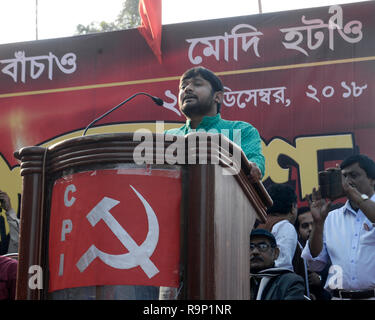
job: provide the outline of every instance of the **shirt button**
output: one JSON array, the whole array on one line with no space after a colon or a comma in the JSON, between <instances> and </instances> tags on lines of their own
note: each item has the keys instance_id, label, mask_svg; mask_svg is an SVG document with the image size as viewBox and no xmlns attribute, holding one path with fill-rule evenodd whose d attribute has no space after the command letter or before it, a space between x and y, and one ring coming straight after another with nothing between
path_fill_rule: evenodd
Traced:
<instances>
[{"instance_id":1,"label":"shirt button","mask_svg":"<svg viewBox=\"0 0 375 320\"><path fill-rule=\"evenodd\" d=\"M356 247L354 246L352 247L353 251Z\"/></svg>"},{"instance_id":2,"label":"shirt button","mask_svg":"<svg viewBox=\"0 0 375 320\"><path fill-rule=\"evenodd\" d=\"M359 235L356 233L355 236L356 237Z\"/></svg>"},{"instance_id":3,"label":"shirt button","mask_svg":"<svg viewBox=\"0 0 375 320\"><path fill-rule=\"evenodd\" d=\"M354 260L351 260L351 263L354 263Z\"/></svg>"}]
</instances>

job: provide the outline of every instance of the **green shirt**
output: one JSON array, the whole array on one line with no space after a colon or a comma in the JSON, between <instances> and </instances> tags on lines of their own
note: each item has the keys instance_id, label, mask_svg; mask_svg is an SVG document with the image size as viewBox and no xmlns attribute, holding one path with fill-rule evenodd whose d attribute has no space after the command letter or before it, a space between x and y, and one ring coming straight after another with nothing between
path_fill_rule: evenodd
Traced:
<instances>
[{"instance_id":1,"label":"green shirt","mask_svg":"<svg viewBox=\"0 0 375 320\"><path fill-rule=\"evenodd\" d=\"M191 132L198 131L205 131L221 133L241 147L249 161L256 163L264 176L265 169L265 159L262 152L260 136L256 128L247 122L239 121L231 121L222 119L219 113L215 117L206 116L204 117L196 129L191 129L191 120L187 120L185 125L179 128L170 129L165 131L166 134L177 135L185 135ZM239 131L241 134L240 139L236 135Z\"/></svg>"}]
</instances>

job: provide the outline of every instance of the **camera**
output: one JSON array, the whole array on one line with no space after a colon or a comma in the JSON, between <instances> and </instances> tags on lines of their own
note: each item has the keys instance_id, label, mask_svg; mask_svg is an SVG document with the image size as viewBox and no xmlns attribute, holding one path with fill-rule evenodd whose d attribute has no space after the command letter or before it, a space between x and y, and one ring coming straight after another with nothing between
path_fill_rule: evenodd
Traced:
<instances>
[{"instance_id":1,"label":"camera","mask_svg":"<svg viewBox=\"0 0 375 320\"><path fill-rule=\"evenodd\" d=\"M331 200L335 200L344 196L345 194L342 185L342 179L341 170L338 168L329 168L325 170L318 173L318 178L320 190L322 198L327 198Z\"/></svg>"}]
</instances>

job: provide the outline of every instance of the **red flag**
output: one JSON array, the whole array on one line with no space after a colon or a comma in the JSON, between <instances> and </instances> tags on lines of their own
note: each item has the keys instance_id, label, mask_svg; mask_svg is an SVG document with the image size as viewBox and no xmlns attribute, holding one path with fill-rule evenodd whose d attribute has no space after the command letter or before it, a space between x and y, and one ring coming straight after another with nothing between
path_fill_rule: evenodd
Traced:
<instances>
[{"instance_id":1,"label":"red flag","mask_svg":"<svg viewBox=\"0 0 375 320\"><path fill-rule=\"evenodd\" d=\"M139 32L140 32L156 56L160 64L162 61L161 45L162 27L162 7L161 0L139 0L139 11L141 19L141 26L138 27Z\"/></svg>"},{"instance_id":2,"label":"red flag","mask_svg":"<svg viewBox=\"0 0 375 320\"><path fill-rule=\"evenodd\" d=\"M151 174L142 169L110 169L81 172L56 180L53 187L49 235L49 291L85 286L108 285L135 285L179 287L180 239L180 223L181 177L179 173L173 174L160 170L153 170ZM164 201L167 194L169 201Z\"/></svg>"}]
</instances>

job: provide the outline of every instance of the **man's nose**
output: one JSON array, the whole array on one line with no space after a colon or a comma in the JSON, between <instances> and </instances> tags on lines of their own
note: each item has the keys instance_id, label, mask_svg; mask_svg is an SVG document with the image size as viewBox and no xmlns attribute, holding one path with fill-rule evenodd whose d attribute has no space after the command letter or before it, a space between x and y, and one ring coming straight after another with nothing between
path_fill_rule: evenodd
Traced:
<instances>
[{"instance_id":1,"label":"man's nose","mask_svg":"<svg viewBox=\"0 0 375 320\"><path fill-rule=\"evenodd\" d=\"M191 83L190 83L185 86L183 91L186 92L191 92L193 89L193 87Z\"/></svg>"},{"instance_id":2,"label":"man's nose","mask_svg":"<svg viewBox=\"0 0 375 320\"><path fill-rule=\"evenodd\" d=\"M254 247L251 251L250 249L250 254L253 255L259 255L260 252L259 251L258 247Z\"/></svg>"}]
</instances>

